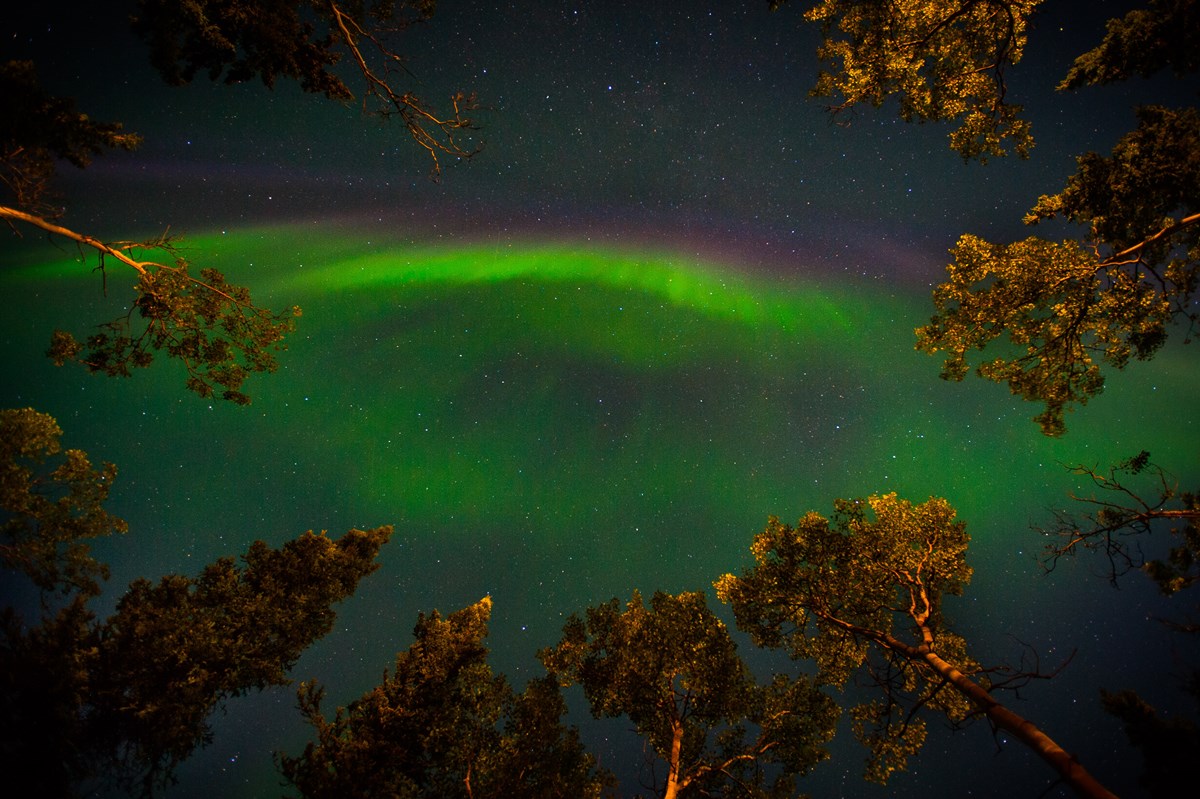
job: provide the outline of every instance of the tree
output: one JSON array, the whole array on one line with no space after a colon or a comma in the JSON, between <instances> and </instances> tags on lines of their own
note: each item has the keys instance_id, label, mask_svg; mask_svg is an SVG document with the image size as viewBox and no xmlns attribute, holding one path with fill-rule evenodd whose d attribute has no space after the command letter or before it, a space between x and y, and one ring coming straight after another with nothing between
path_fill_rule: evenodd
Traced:
<instances>
[{"instance_id":1,"label":"tree","mask_svg":"<svg viewBox=\"0 0 1200 799\"><path fill-rule=\"evenodd\" d=\"M1200 270L1200 112L1147 106L1138 110L1139 128L1120 139L1109 158L1091 152L1078 159L1079 169L1059 195L1043 196L1025 219L1030 224L1058 216L1089 227L1084 243L1068 240L1053 242L1035 236L1008 245L994 244L966 234L953 249L948 281L936 288L933 297L937 312L928 325L917 329L917 348L931 354L946 352L942 377L960 381L969 370L968 354L1007 339L1008 347L975 368L980 377L1008 384L1013 393L1046 406L1035 419L1048 436L1065 432L1065 412L1099 394L1105 385L1100 363L1121 369L1132 359L1149 360L1168 339L1168 326L1177 318L1193 325L1199 316L1191 306Z\"/></svg>"},{"instance_id":2,"label":"tree","mask_svg":"<svg viewBox=\"0 0 1200 799\"><path fill-rule=\"evenodd\" d=\"M0 178L18 206L40 217L55 219L63 214L51 190L51 182L56 171L56 160L63 160L78 168L86 168L94 157L109 150L134 150L141 144L141 137L125 132L121 124L96 122L77 110L74 100L50 96L41 86L31 61L9 61L0 65L0 83L9 111L0 122Z\"/></svg>"},{"instance_id":3,"label":"tree","mask_svg":"<svg viewBox=\"0 0 1200 799\"><path fill-rule=\"evenodd\" d=\"M226 557L206 566L198 578L168 575L155 584L143 579L133 582L99 632L99 646L89 691L88 731L111 752L120 752L117 773L142 773L141 782L147 795L153 784L165 782L176 766L212 737L206 720L221 702L254 689L290 684L287 674L304 650L332 629L335 616L333 605L352 595L360 579L378 568L376 557L393 530L383 527L368 531L352 530L336 541L310 531L274 550L261 541L254 542L238 564Z\"/></svg>"},{"instance_id":4,"label":"tree","mask_svg":"<svg viewBox=\"0 0 1200 799\"><path fill-rule=\"evenodd\" d=\"M837 500L833 522L812 511L792 527L772 518L750 547L756 563L740 577L727 573L716 584L719 598L731 604L738 624L758 645L788 650L794 657L814 660L819 682L842 687L854 675L879 689L880 697L850 709L857 735L870 751L866 777L882 783L922 746L925 736L924 714L935 713L957 726L976 716L985 716L993 727L1005 730L1034 751L1083 797L1112 797L1083 766L1040 729L995 699L996 689L1018 687L1041 675L1027 669L985 669L968 654L966 641L952 631L943 610L943 598L963 593L972 572L965 559L968 537L953 508L941 498L914 505L891 494L860 500Z\"/></svg>"},{"instance_id":5,"label":"tree","mask_svg":"<svg viewBox=\"0 0 1200 799\"><path fill-rule=\"evenodd\" d=\"M108 568L91 556L88 540L126 531L126 523L103 509L117 472L111 463L94 470L84 452L60 448L61 430L53 418L30 409L4 410L0 412L0 562L4 567L7 597L15 596L14 576L23 575L39 594L43 615L40 625L29 627L13 607L0 607L0 766L9 774L28 774L26 784L41 796L69 796L73 781L83 770L80 756L74 756L80 736L79 698L86 678L85 643L91 638L93 617L85 603L100 594L100 581L108 578Z\"/></svg>"},{"instance_id":6,"label":"tree","mask_svg":"<svg viewBox=\"0 0 1200 799\"><path fill-rule=\"evenodd\" d=\"M1144 107L1137 110L1137 127L1120 139L1107 157L1091 151L1079 157L1077 170L1060 193L1041 197L1024 219L1030 225L1058 216L1085 229L1079 240L1052 241L1035 236L1009 244L992 243L964 234L953 249L948 279L933 291L935 313L929 324L916 329L916 349L943 357L942 378L961 381L972 369L981 377L1008 385L1013 394L1045 406L1035 418L1047 436L1065 432L1065 414L1103 391L1103 365L1121 370L1129 361L1151 359L1165 341L1172 321L1193 327L1199 318L1192 302L1200 275L1200 119L1195 108ZM1040 0L904 0L888 3L822 0L804 13L823 28L819 56L829 65L812 90L816 96L840 98L829 107L837 114L895 97L905 121L953 121L949 146L967 159L1030 152L1034 135L1019 106L1009 100L1005 75L1024 55L1027 28ZM1192 74L1200 65L1193 43L1200 37L1200 12L1191 0L1150 0L1149 6L1110 21L1102 43L1079 57L1057 89L1074 90L1170 70L1177 78ZM989 357L974 364L971 356L985 348ZM786 0L769 0L777 10Z\"/></svg>"},{"instance_id":7,"label":"tree","mask_svg":"<svg viewBox=\"0 0 1200 799\"><path fill-rule=\"evenodd\" d=\"M840 98L828 108L840 116L867 102L877 108L893 95L899 102L898 112L905 121L955 121L959 125L950 135L950 147L967 159L1006 155L1007 140L1019 155L1026 155L1033 143L1029 124L1020 117L1022 108L1007 99L1006 70L1020 61L1026 44L1028 20L1041 0L908 0L886 3L861 2L857 0L822 0L804 12L805 19L820 24L823 38L817 55L831 67L821 72L811 94L817 97ZM787 0L770 0L771 10L778 10Z\"/></svg>"},{"instance_id":8,"label":"tree","mask_svg":"<svg viewBox=\"0 0 1200 799\"><path fill-rule=\"evenodd\" d=\"M1102 692L1102 700L1105 710L1122 721L1130 743L1142 752L1143 768L1139 781L1153 799L1171 799L1188 793L1193 787L1190 777L1191 768L1200 752L1200 728L1194 720L1177 715L1164 717L1132 691ZM1200 699L1200 672L1194 672L1188 688L1194 699Z\"/></svg>"},{"instance_id":9,"label":"tree","mask_svg":"<svg viewBox=\"0 0 1200 799\"><path fill-rule=\"evenodd\" d=\"M1200 274L1200 116L1195 108L1142 107L1137 110L1137 128L1120 138L1107 157L1091 151L1077 158L1078 169L1058 195L1042 196L1024 219L1028 225L1057 217L1085 227L1083 241L1052 242L1035 236L1009 245L994 245L972 236L963 236L954 250L948 280L933 292L936 312L929 325L917 329L917 349L933 354L945 352L942 377L960 381L969 369L967 354L1006 339L1009 346L975 368L980 377L1008 384L1013 393L1046 406L1035 419L1048 436L1065 432L1065 413L1100 393L1105 383L1099 363L1121 370L1129 361L1150 359L1164 344L1172 321L1193 327L1199 317L1192 303ZM1138 74L1147 77L1169 67L1178 77L1195 71L1199 63L1190 44L1200 33L1200 12L1187 0L1151 0L1150 7L1111 21L1101 45L1079 57L1058 89L1066 90L1103 84Z\"/></svg>"},{"instance_id":10,"label":"tree","mask_svg":"<svg viewBox=\"0 0 1200 799\"><path fill-rule=\"evenodd\" d=\"M26 225L94 252L107 285L107 267L115 261L133 270L136 280L127 310L81 341L63 329L54 333L48 353L58 366L70 361L110 376L127 376L162 354L185 365L188 388L203 397L217 396L241 405L251 401L242 386L251 373L275 371L284 339L293 329L298 307L275 313L256 305L246 288L230 284L218 269L194 269L176 240L167 235L144 241L109 242L59 224L65 210L50 191L58 159L84 169L95 156L113 149L134 150L142 140L116 123L96 122L77 110L73 100L51 96L41 86L31 61L0 61L0 91L6 99L6 112L0 120L0 177L13 204L0 204L0 215L17 234ZM302 89L342 103L354 99L354 93L332 69L347 54L363 80L363 110L384 117L397 116L416 143L430 154L434 177L441 174L441 155L467 160L480 149L468 139L476 126L468 115L478 104L462 91L451 98L451 111L442 115L416 94L399 88L405 61L389 44L391 38L432 14L433 0L346 0L274 0L267 4L242 0L140 0L132 28L149 44L151 63L172 86L190 82L199 72L231 84L259 78L269 88L280 78L298 81Z\"/></svg>"},{"instance_id":11,"label":"tree","mask_svg":"<svg viewBox=\"0 0 1200 799\"><path fill-rule=\"evenodd\" d=\"M361 103L364 111L385 118L397 116L415 142L429 153L435 177L441 174L441 156L468 160L482 148L469 139L477 127L469 114L479 108L476 96L460 91L451 96L449 113L441 113L416 93L400 89L398 79L407 77L406 60L388 41L432 16L437 0L272 0L267 4L242 0L194 0L185 4L167 0L140 0L132 27L150 46L152 64L170 85L184 85L200 73L232 85L258 78L269 88L281 77L297 81L304 91L323 94L328 99L344 102L355 100L355 93L333 69L346 55L363 80Z\"/></svg>"},{"instance_id":12,"label":"tree","mask_svg":"<svg viewBox=\"0 0 1200 799\"><path fill-rule=\"evenodd\" d=\"M585 752L574 729L561 725L565 704L551 679L532 680L523 693L515 695L502 675L494 675L487 661L486 637L492 602L488 597L444 618L437 612L418 618L411 647L397 655L394 672L328 721L320 709L325 689L314 682L302 684L298 704L318 736L297 758L281 756L278 760L282 774L305 797L497 797L599 797L611 776L596 769L594 759Z\"/></svg>"},{"instance_id":13,"label":"tree","mask_svg":"<svg viewBox=\"0 0 1200 799\"><path fill-rule=\"evenodd\" d=\"M128 531L125 521L107 512L104 507L118 470L109 462L94 470L85 452L60 448L61 430L53 418L29 408L0 410L0 506L4 511L0 534L0 561L6 571L23 574L43 596L57 593L59 599L91 598L100 594L100 581L108 579L108 567L92 558L87 540Z\"/></svg>"},{"instance_id":14,"label":"tree","mask_svg":"<svg viewBox=\"0 0 1200 799\"><path fill-rule=\"evenodd\" d=\"M147 367L159 351L186 367L188 388L205 397L218 396L244 405L250 398L240 389L250 373L274 371L284 336L292 330L299 308L278 314L255 306L246 288L230 284L216 269L202 269L197 277L173 240L166 236L146 242L105 242L57 223L64 210L53 201L50 188L57 158L84 169L96 155L113 148L134 149L141 140L115 123L98 123L76 110L73 101L51 96L40 85L31 62L0 63L0 85L11 111L0 120L0 176L17 206L0 206L0 216L18 233L18 223L70 240L97 253L97 266L104 275L110 260L128 266L137 276L133 299L126 311L81 342L68 332L55 331L48 354L59 365L75 360L94 372L128 377L134 367Z\"/></svg>"},{"instance_id":15,"label":"tree","mask_svg":"<svg viewBox=\"0 0 1200 799\"><path fill-rule=\"evenodd\" d=\"M596 718L627 716L667 768L665 781L656 781L655 789L663 799L687 796L757 797L794 795L794 781L829 756L823 745L832 737L837 716L835 704L803 677L793 680L779 674L768 686L755 683L723 623L707 608L703 593L654 594L648 609L636 590L622 612L616 600L587 609L586 619L573 615L565 625L561 643L538 654L549 671L566 685L581 684Z\"/></svg>"},{"instance_id":16,"label":"tree","mask_svg":"<svg viewBox=\"0 0 1200 799\"><path fill-rule=\"evenodd\" d=\"M0 550L6 571L26 577L41 593L41 618L28 620L15 606L0 611L0 765L40 796L69 796L94 781L109 782L147 797L171 781L175 767L212 737L207 719L220 703L253 690L288 683L287 673L307 646L333 628L333 605L352 594L361 578L378 568L375 559L392 529L352 530L336 541L309 532L277 549L255 541L239 563L225 557L207 566L197 578L169 574L157 583L139 579L130 585L110 618L100 622L88 604L100 595L107 568L90 554L86 539L125 529L125 523L101 509L116 472L110 464L94 471L83 452L59 449L59 429L51 417L27 410L0 412L0 500L3 540Z\"/></svg>"}]
</instances>

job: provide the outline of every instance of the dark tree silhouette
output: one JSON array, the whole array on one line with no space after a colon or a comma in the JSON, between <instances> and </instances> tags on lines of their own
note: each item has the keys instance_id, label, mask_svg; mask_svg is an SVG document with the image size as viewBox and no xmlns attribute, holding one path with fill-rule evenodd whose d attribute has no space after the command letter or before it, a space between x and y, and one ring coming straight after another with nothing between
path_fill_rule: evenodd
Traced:
<instances>
[{"instance_id":1,"label":"dark tree silhouette","mask_svg":"<svg viewBox=\"0 0 1200 799\"><path fill-rule=\"evenodd\" d=\"M309 532L275 550L255 541L240 561L225 557L205 567L197 578L169 574L156 583L138 579L127 588L110 618L99 620L89 605L101 595L108 568L91 556L88 539L125 530L125 523L101 508L117 472L110 464L94 470L83 452L59 449L59 429L51 417L27 409L0 412L0 557L9 575L25 577L40 594L40 618L30 618L13 605L0 608L0 766L33 796L71 796L100 781L147 797L173 780L174 768L212 737L207 718L225 701L253 690L289 683L287 673L307 646L333 629L334 605L352 594L360 580L377 568L376 557L392 529L352 530L336 540Z\"/></svg>"},{"instance_id":2,"label":"dark tree silhouette","mask_svg":"<svg viewBox=\"0 0 1200 799\"><path fill-rule=\"evenodd\" d=\"M488 598L443 618L438 612L418 618L412 646L397 655L394 671L385 675L382 683L327 719L320 709L325 690L314 683L304 683L299 694L299 706L318 736L298 757L279 757L280 772L307 799L389 796L478 799L599 797L612 776L596 769L594 759L584 751L575 730L560 723L566 708L553 679L533 680L521 694L514 693L503 676L493 674L487 660L486 635L492 600Z\"/></svg>"}]
</instances>

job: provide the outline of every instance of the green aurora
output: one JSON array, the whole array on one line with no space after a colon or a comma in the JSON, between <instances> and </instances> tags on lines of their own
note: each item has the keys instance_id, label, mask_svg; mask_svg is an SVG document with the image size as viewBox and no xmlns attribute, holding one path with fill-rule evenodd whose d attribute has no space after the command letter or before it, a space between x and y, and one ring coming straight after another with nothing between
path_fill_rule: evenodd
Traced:
<instances>
[{"instance_id":1,"label":"green aurora","mask_svg":"<svg viewBox=\"0 0 1200 799\"><path fill-rule=\"evenodd\" d=\"M1186 483L1194 475L1200 430L1136 425L1143 418L1173 418L1200 389L1200 376L1179 346L1111 378L1106 394L1071 418L1066 438L1044 439L1030 419L1037 411L982 380L949 385L937 378L938 364L912 348L912 331L928 314L928 294L918 289L800 277L785 280L671 251L612 249L570 242L445 247L397 240L368 244L352 231L334 235L298 226L201 235L186 242L194 265L215 265L271 308L299 304L304 311L278 374L252 377L250 409L207 403L184 392L182 374L164 363L122 382L53 367L41 356L53 327L71 325L76 333L118 314L126 277L110 269L107 300L89 266L67 258L30 269L14 254L0 273L5 307L30 307L32 314L2 322L7 373L6 406L31 405L58 417L67 443L121 467L112 509L130 520L130 536L101 546L114 565L114 586L135 576L194 570L216 557L241 551L255 537L279 542L304 530L395 523L398 535L383 555L383 567L342 610L339 631L305 655L297 675L336 682L336 702L369 687L403 645L418 610L453 609L491 593L495 663L519 684L532 671L535 649L553 642L565 614L630 591L705 589L721 572L742 568L750 539L771 513L792 520L811 508L828 512L835 497L894 491L914 500L945 495L973 532L974 602L1029 618L1034 602L1069 603L1097 587L1083 576L1012 595L1012 573L1034 575L1040 542L1029 527L1081 486L1062 464L1106 465L1146 448ZM301 747L305 732L287 698L238 700L213 747L246 747L246 713L273 713L287 732L269 748ZM1088 612L1064 612L1038 632L1051 641ZM998 637L1008 629L989 614L965 620Z\"/></svg>"},{"instance_id":2,"label":"green aurora","mask_svg":"<svg viewBox=\"0 0 1200 799\"><path fill-rule=\"evenodd\" d=\"M249 449L338 474L338 505L366 523L401 522L441 537L515 525L534 538L558 542L564 528L597 516L650 530L684 516L753 525L693 532L706 544L747 535L766 514L795 515L841 496L895 490L909 496L945 495L971 520L1003 512L1031 485L1071 486L1058 463L1104 464L1143 448L1184 468L1200 437L1195 430L1138 431L1137 441L1114 437L1120 419L1196 395L1200 382L1174 349L1111 379L1107 394L1071 419L1071 434L1060 440L1043 439L1028 419L1036 411L981 380L951 385L936 379L938 363L911 350L911 329L925 319L926 295L874 285L824 285L816 279L782 281L663 250L643 252L561 243L498 247L363 242L351 232L337 238L296 227L195 237L186 243L194 264L212 263L250 285L261 302L272 306L301 305L305 311L279 374L251 379L252 409L212 408L183 394L179 373L167 364L113 385L67 370L50 370L54 382L113 397L115 414L135 407L187 421L159 445L150 429L137 457L148 465L183 449L192 455L200 474L220 474L228 459L254 461ZM117 315L121 275L111 274L106 307L95 276L79 263L64 260L35 269L5 270L6 291L46 296L37 324L22 319L27 343L11 342L7 357L35 363L52 326ZM118 453L98 442L93 448L139 479ZM253 506L253 485L233 485L240 507ZM213 448L198 442L229 440L234 444ZM68 436L83 433L64 419Z\"/></svg>"}]
</instances>

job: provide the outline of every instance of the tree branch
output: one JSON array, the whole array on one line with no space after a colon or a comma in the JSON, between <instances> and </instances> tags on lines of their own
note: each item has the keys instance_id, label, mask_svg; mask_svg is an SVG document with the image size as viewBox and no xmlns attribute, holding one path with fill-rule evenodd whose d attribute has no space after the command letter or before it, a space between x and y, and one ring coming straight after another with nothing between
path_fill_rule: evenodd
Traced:
<instances>
[{"instance_id":1,"label":"tree branch","mask_svg":"<svg viewBox=\"0 0 1200 799\"><path fill-rule=\"evenodd\" d=\"M114 258L137 272L136 297L123 315L105 324L83 344L64 331L55 331L48 354L59 366L68 361L80 362L93 372L102 372L111 376L130 376L132 368L150 365L157 350L182 363L188 373L187 387L203 397L211 397L218 389L222 398L246 405L250 398L239 389L250 372L274 371L277 364L274 352L285 348L282 340L293 329L298 307L279 314L256 306L246 288L228 283L222 273L212 268L201 269L199 278L189 273L189 263L178 255L168 236L142 243L108 243L15 208L0 205L0 219L28 224L53 235L61 236L98 252L103 273L105 256ZM136 258L131 254L138 248L157 249L175 257L174 265ZM139 331L134 329L138 317L146 326Z\"/></svg>"},{"instance_id":2,"label":"tree branch","mask_svg":"<svg viewBox=\"0 0 1200 799\"><path fill-rule=\"evenodd\" d=\"M1157 232L1149 236L1140 242L1101 261L1098 268L1126 263L1119 260L1140 250L1160 239L1171 235L1200 221L1200 212L1185 217L1178 221L1164 227Z\"/></svg>"},{"instance_id":3,"label":"tree branch","mask_svg":"<svg viewBox=\"0 0 1200 799\"><path fill-rule=\"evenodd\" d=\"M6 206L0 206L0 217L12 222L17 221L32 225L54 235L58 235L94 249L103 255L110 255L134 269L140 274L146 274L150 267L158 267L171 268L157 263L136 261L120 249L115 248L94 237L79 233L49 221L41 217Z\"/></svg>"},{"instance_id":4,"label":"tree branch","mask_svg":"<svg viewBox=\"0 0 1200 799\"><path fill-rule=\"evenodd\" d=\"M451 96L452 116L442 118L434 113L412 92L398 92L387 80L388 68L381 77L369 64L361 46L362 42L370 43L383 57L386 64L402 65L402 58L383 44L373 32L366 29L342 9L340 3L330 0L328 9L343 41L366 83L366 92L363 98L364 111L370 98L375 98L383 106L376 112L385 117L395 114L400 116L412 138L427 151L433 162L432 172L436 180L441 174L440 154L466 159L470 159L482 149L482 144L470 149L459 142L457 135L458 131L478 129L472 119L463 115L478 108L477 98L462 91Z\"/></svg>"},{"instance_id":5,"label":"tree branch","mask_svg":"<svg viewBox=\"0 0 1200 799\"><path fill-rule=\"evenodd\" d=\"M1108 474L1102 474L1094 468L1080 465L1067 467L1072 473L1087 476L1097 488L1109 493L1117 499L1071 495L1072 500L1098 509L1078 517L1066 512L1055 512L1055 528L1036 528L1045 535L1054 535L1065 542L1046 544L1043 567L1047 573L1054 570L1059 560L1081 549L1103 551L1108 561L1108 580L1116 587L1120 578L1131 571L1157 564L1156 570L1166 565L1159 561L1147 563L1137 543L1126 540L1150 535L1154 521L1178 521L1186 523L1191 530L1200 519L1200 507L1186 494L1180 495L1177 485L1171 482L1163 469L1149 461L1149 453L1144 451L1110 469ZM1148 499L1128 485L1122 474L1136 475L1145 471L1153 475L1157 483L1156 496ZM1166 505L1182 495L1183 507L1171 508ZM1188 536L1185 528L1183 550L1188 547ZM1184 584L1189 582L1185 573Z\"/></svg>"}]
</instances>

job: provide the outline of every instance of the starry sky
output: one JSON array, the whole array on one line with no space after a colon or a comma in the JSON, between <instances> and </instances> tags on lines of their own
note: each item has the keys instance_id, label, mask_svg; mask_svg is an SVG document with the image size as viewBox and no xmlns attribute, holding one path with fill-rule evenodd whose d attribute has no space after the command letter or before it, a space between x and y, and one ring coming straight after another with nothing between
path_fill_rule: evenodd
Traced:
<instances>
[{"instance_id":1,"label":"starry sky","mask_svg":"<svg viewBox=\"0 0 1200 799\"><path fill-rule=\"evenodd\" d=\"M1018 661L1027 643L1049 668L1075 653L1061 677L1029 688L1018 706L1122 795L1136 795L1136 762L1117 725L1098 711L1098 687L1134 687L1167 706L1182 644L1148 619L1179 611L1135 578L1114 592L1087 558L1042 577L1036 527L1082 486L1062 464L1107 465L1146 448L1186 486L1197 484L1200 432L1186 407L1200 389L1193 354L1178 344L1110 379L1106 393L1069 419L1069 435L1048 441L1028 419L1038 411L988 383L942 383L936 362L912 350L912 330L931 314L929 297L961 232L1005 241L1026 235L1019 218L1040 194L1057 191L1082 150L1106 150L1131 123L1133 102L1189 99L1154 82L1062 96L1051 87L1124 5L1048 3L1030 35L1029 56L1012 74L1010 94L1026 105L1038 145L1030 159L966 165L946 147L947 127L899 123L887 105L835 126L807 92L816 73L815 33L792 7L771 15L764 3L443 2L434 19L402 40L416 88L434 100L462 87L480 93L483 153L429 181L427 157L398 130L285 85L164 87L121 22L123 3L99 3L69 20L39 9L0 11L8 51L36 58L46 83L98 119L118 119L146 137L138 153L106 155L85 172L63 172L68 227L121 240L181 232L194 264L218 266L271 307L303 306L305 312L278 374L253 379L249 409L209 403L184 392L180 373L164 364L120 383L53 366L41 357L52 329L119 314L123 288L111 275L108 296L71 248L8 238L0 249L5 408L31 405L58 417L66 443L121 467L111 509L130 521L131 534L98 547L114 566L112 583L198 568L259 538L276 545L306 530L397 525L378 570L341 609L336 631L306 653L294 674L327 683L332 701L346 703L374 684L409 638L417 613L493 597L493 664L519 686L540 670L533 653L554 642L567 614L630 592L705 590L723 572L740 570L766 517L830 511L834 498L892 491L915 501L944 495L968 524L975 577L967 595L947 607L983 662ZM817 796L1034 795L1051 782L1048 768L979 725L957 735L934 727L925 753L883 790L860 780L862 753L844 729L834 754L803 786ZM271 751L299 752L307 736L290 691L282 689L230 702L212 745L184 765L174 797L278 795ZM592 723L580 696L572 695L573 720L628 793L635 792L642 750L623 722ZM745 653L762 671L782 664L745 646Z\"/></svg>"}]
</instances>

